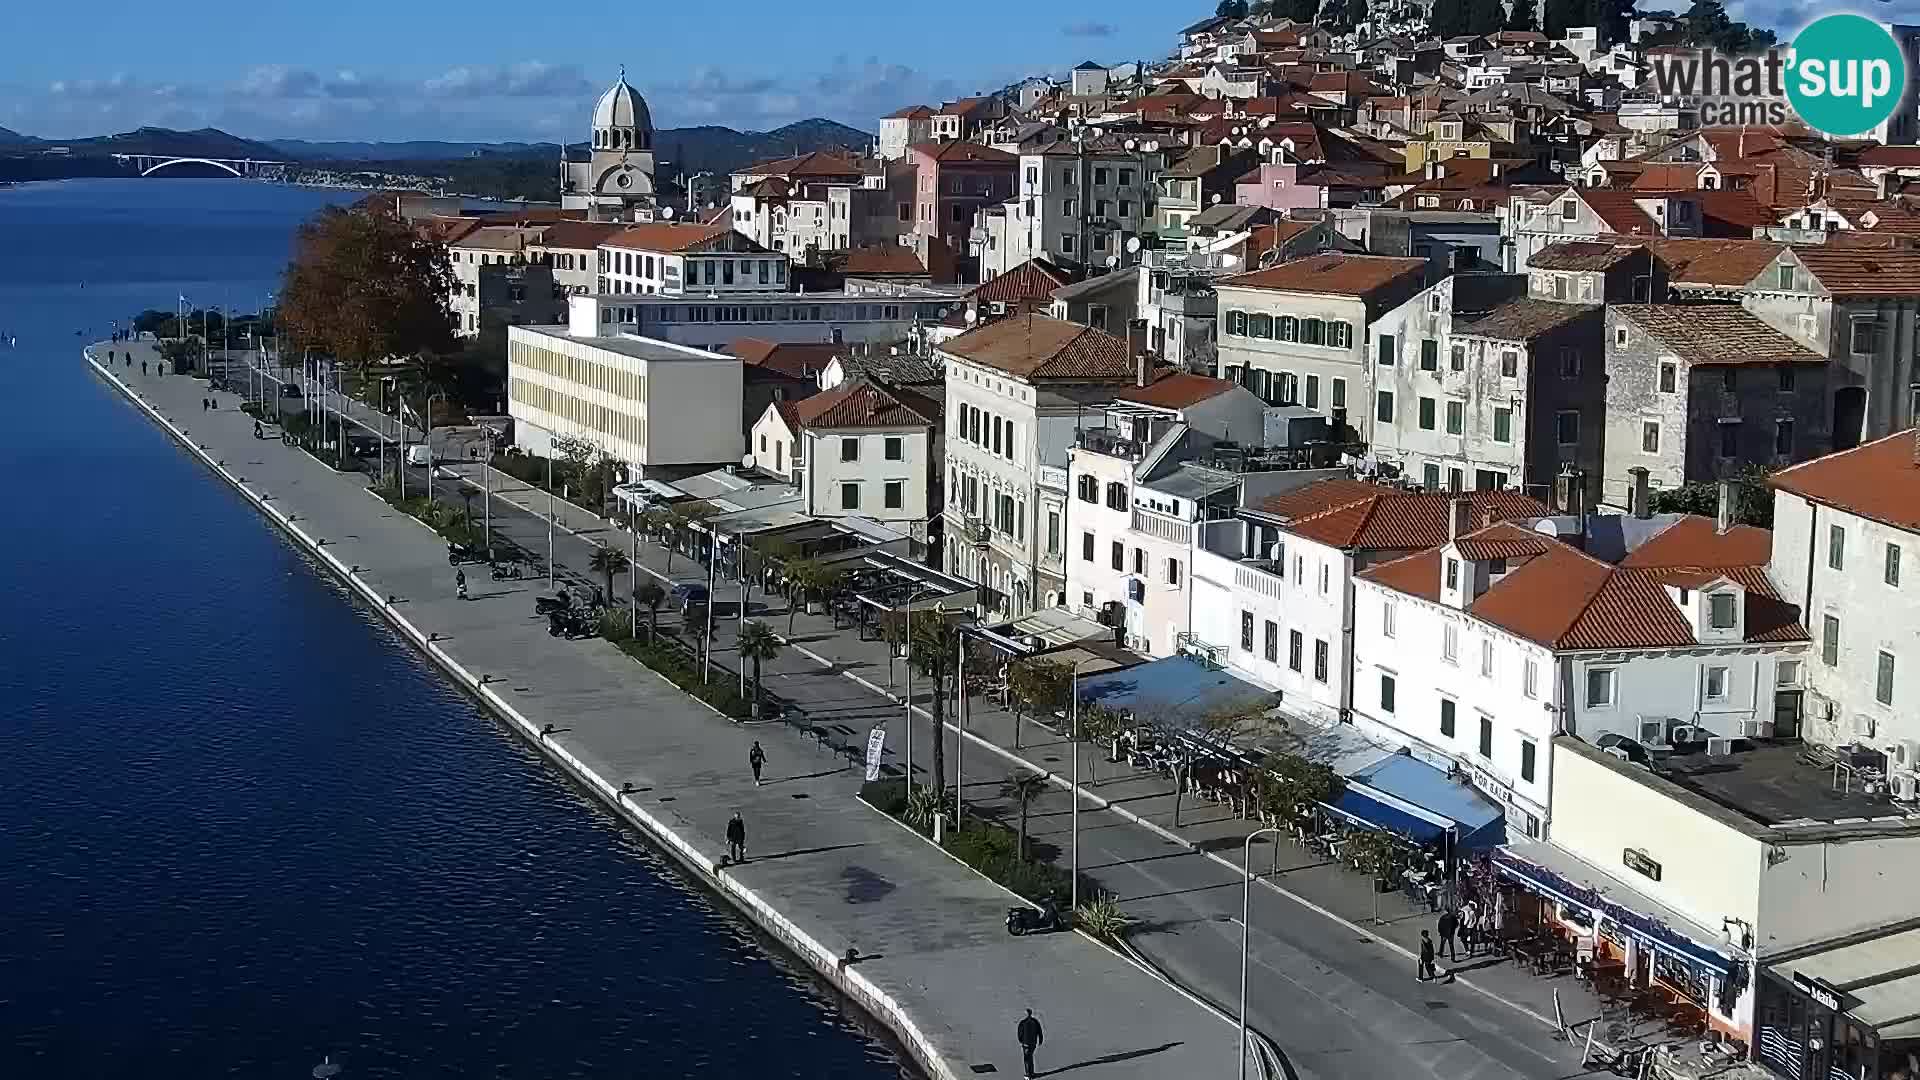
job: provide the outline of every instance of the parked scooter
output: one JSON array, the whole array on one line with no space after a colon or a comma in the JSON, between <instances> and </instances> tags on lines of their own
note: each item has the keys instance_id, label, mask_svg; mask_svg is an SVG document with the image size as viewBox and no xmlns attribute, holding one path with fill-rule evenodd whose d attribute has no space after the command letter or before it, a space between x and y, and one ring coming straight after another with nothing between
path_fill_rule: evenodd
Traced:
<instances>
[{"instance_id":1,"label":"parked scooter","mask_svg":"<svg viewBox=\"0 0 1920 1080\"><path fill-rule=\"evenodd\" d=\"M496 563L490 566L489 574L491 579L497 581L513 579L520 579L524 576L522 568L519 563L508 563L504 564Z\"/></svg>"},{"instance_id":2,"label":"parked scooter","mask_svg":"<svg viewBox=\"0 0 1920 1080\"><path fill-rule=\"evenodd\" d=\"M1007 910L1006 925L1009 934L1016 936L1042 931L1057 931L1065 928L1063 918L1051 900L1042 900L1039 911L1029 906L1012 907Z\"/></svg>"}]
</instances>

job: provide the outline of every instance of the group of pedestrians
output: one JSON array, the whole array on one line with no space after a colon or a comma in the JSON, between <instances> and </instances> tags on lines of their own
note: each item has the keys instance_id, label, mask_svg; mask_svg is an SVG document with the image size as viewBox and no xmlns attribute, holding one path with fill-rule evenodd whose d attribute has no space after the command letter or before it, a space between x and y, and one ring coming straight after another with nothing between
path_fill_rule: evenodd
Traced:
<instances>
[{"instance_id":1,"label":"group of pedestrians","mask_svg":"<svg viewBox=\"0 0 1920 1080\"><path fill-rule=\"evenodd\" d=\"M1420 982L1443 976L1451 979L1452 971L1438 968L1437 961L1443 953L1450 962L1458 962L1463 947L1468 959L1475 957L1483 947L1490 947L1497 936L1499 915L1497 902L1483 905L1477 896L1469 893L1456 911L1451 909L1441 913L1434 931L1422 930L1417 975ZM1433 935L1436 931L1439 937L1436 944Z\"/></svg>"}]
</instances>

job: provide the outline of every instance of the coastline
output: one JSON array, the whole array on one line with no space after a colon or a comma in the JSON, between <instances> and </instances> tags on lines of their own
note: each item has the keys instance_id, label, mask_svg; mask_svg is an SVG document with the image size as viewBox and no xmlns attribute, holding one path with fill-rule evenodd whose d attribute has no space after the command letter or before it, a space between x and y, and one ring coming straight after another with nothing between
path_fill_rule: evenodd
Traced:
<instances>
[{"instance_id":1,"label":"coastline","mask_svg":"<svg viewBox=\"0 0 1920 1080\"><path fill-rule=\"evenodd\" d=\"M923 1074L935 1080L960 1080L963 1074L941 1054L904 1007L752 889L720 871L719 860L636 803L576 755L543 734L541 728L450 655L429 633L420 630L372 587L287 514L271 504L95 357L93 345L84 354L93 371L234 490L382 618L459 687L602 803L713 892L724 898L762 933L767 934L887 1031Z\"/></svg>"},{"instance_id":2,"label":"coastline","mask_svg":"<svg viewBox=\"0 0 1920 1080\"><path fill-rule=\"evenodd\" d=\"M198 381L174 375L147 385L151 400L94 355L104 341L85 350L89 365L285 532L455 682L710 891L718 894L881 1030L924 1076L948 1080L998 1068L1011 1072L1008 1008L1023 998L1069 1029L1052 1039L1064 1049L1112 1050L1112 1039L1162 1038L1158 1047L1083 1062L1106 1065L1096 1075L1161 1076L1160 1066L1199 1072L1231 1069L1238 1057L1230 1019L1133 957L1070 934L1008 938L997 924L1009 900L1003 891L928 844L900 845L899 828L825 781L807 785L833 801L783 805L807 815L787 841L808 846L723 871L715 809L758 794L712 792L711 750L756 734L798 768L806 765L802 748L778 749L780 731L721 726L669 682L617 653L618 671L592 670L592 650L561 652L580 683L553 712L517 705L502 693L513 681L561 681L562 673L543 671L524 637L501 671L534 663L540 675L497 676L471 658L513 627L458 617L491 609L443 601L445 565L438 538L411 517L386 512L363 516L365 486L269 454L253 481L234 472L213 448L161 411L189 414ZM594 730L596 689L608 674L617 678L624 695L653 699L644 764L616 760L622 747ZM684 717L698 716L697 748L656 711L667 702ZM228 458L252 456L254 444L216 426ZM358 543L370 560L416 564L369 571L341 554ZM747 812L758 830L779 807L750 801ZM222 409L208 420L240 429L244 414ZM617 783L629 775L676 793L645 795L656 788ZM661 770L700 767L691 775L655 778L654 761ZM314 499L328 499L317 521L304 515ZM856 941L862 953L857 966L841 959ZM709 820L696 823L696 800L706 800ZM770 875L780 879L755 886L739 878ZM1256 1052L1255 1073L1265 1073L1270 1063ZM259 476L276 470L271 493ZM864 847L859 855L818 854ZM423 569L422 547L438 569ZM160 391L178 386L177 401Z\"/></svg>"}]
</instances>

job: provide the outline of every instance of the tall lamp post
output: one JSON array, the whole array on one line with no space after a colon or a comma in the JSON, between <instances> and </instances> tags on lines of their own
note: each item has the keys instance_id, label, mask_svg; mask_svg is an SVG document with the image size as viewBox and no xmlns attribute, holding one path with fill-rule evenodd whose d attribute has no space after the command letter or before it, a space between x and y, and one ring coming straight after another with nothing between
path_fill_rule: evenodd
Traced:
<instances>
[{"instance_id":1,"label":"tall lamp post","mask_svg":"<svg viewBox=\"0 0 1920 1080\"><path fill-rule=\"evenodd\" d=\"M1243 892L1242 945L1240 965L1240 1002L1238 1019L1239 1037L1239 1079L1246 1080L1246 1062L1248 1047L1248 1028L1247 1021L1250 909L1251 886L1253 879L1250 864L1250 852L1253 839L1263 834L1273 834L1276 842L1281 829L1276 826L1262 828L1249 833L1243 844Z\"/></svg>"},{"instance_id":2,"label":"tall lamp post","mask_svg":"<svg viewBox=\"0 0 1920 1080\"><path fill-rule=\"evenodd\" d=\"M1081 755L1079 716L1078 680L1081 666L1099 659L1091 656L1073 664L1070 681L1070 740L1073 759L1072 766L1070 872L1070 909L1078 911L1079 821L1081 794L1079 767Z\"/></svg>"}]
</instances>

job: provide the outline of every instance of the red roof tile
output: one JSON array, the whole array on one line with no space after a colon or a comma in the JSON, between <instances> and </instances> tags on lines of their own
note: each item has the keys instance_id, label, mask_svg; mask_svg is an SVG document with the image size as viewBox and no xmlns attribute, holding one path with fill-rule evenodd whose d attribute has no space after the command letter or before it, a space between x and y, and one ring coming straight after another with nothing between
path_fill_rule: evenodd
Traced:
<instances>
[{"instance_id":1,"label":"red roof tile","mask_svg":"<svg viewBox=\"0 0 1920 1080\"><path fill-rule=\"evenodd\" d=\"M1615 304L1610 309L1634 324L1695 365L1802 363L1826 364L1828 357L1805 347L1736 304L1716 303L1710 304Z\"/></svg>"},{"instance_id":2,"label":"red roof tile","mask_svg":"<svg viewBox=\"0 0 1920 1080\"><path fill-rule=\"evenodd\" d=\"M1184 409L1236 389L1237 383L1188 373L1173 372L1162 376L1146 387L1131 388L1115 395L1116 400L1170 409Z\"/></svg>"},{"instance_id":3,"label":"red roof tile","mask_svg":"<svg viewBox=\"0 0 1920 1080\"><path fill-rule=\"evenodd\" d=\"M1796 248L1796 255L1824 288L1836 296L1878 296L1903 297L1920 294L1920 251L1820 247Z\"/></svg>"},{"instance_id":4,"label":"red roof tile","mask_svg":"<svg viewBox=\"0 0 1920 1080\"><path fill-rule=\"evenodd\" d=\"M1415 493L1357 481L1336 479L1312 484L1261 503L1253 509L1286 519L1285 526L1299 536L1342 549L1415 550L1446 542L1453 495L1442 493ZM1476 492L1467 496L1473 521L1482 522L1489 513L1502 520L1542 516L1548 512L1543 503L1516 491Z\"/></svg>"},{"instance_id":5,"label":"red roof tile","mask_svg":"<svg viewBox=\"0 0 1920 1080\"><path fill-rule=\"evenodd\" d=\"M1322 253L1291 260L1263 270L1224 278L1219 281L1220 285L1281 291L1353 296L1365 299L1392 286L1423 278L1428 266L1428 260L1339 253Z\"/></svg>"},{"instance_id":6,"label":"red roof tile","mask_svg":"<svg viewBox=\"0 0 1920 1080\"><path fill-rule=\"evenodd\" d=\"M1019 158L986 145L964 141L918 142L911 148L917 153L923 154L942 164L981 164L1002 165L1012 168L1017 164Z\"/></svg>"},{"instance_id":7,"label":"red roof tile","mask_svg":"<svg viewBox=\"0 0 1920 1080\"><path fill-rule=\"evenodd\" d=\"M1104 331L1030 313L995 320L943 343L940 351L1029 380L1058 379L1110 381L1132 381L1136 370L1126 342Z\"/></svg>"},{"instance_id":8,"label":"red roof tile","mask_svg":"<svg viewBox=\"0 0 1920 1080\"><path fill-rule=\"evenodd\" d=\"M1908 531L1920 532L1920 429L1910 429L1863 445L1782 470L1771 477L1772 486L1815 502Z\"/></svg>"},{"instance_id":9,"label":"red roof tile","mask_svg":"<svg viewBox=\"0 0 1920 1080\"><path fill-rule=\"evenodd\" d=\"M975 287L967 295L975 300L1010 302L1051 302L1053 291L1071 282L1065 272L1043 259L1035 258L1022 263Z\"/></svg>"},{"instance_id":10,"label":"red roof tile","mask_svg":"<svg viewBox=\"0 0 1920 1080\"><path fill-rule=\"evenodd\" d=\"M860 377L798 403L795 411L801 425L809 428L839 430L862 428L893 428L930 426L936 423L942 410L938 404L917 393L888 387Z\"/></svg>"},{"instance_id":11,"label":"red roof tile","mask_svg":"<svg viewBox=\"0 0 1920 1080\"><path fill-rule=\"evenodd\" d=\"M829 364L841 347L827 343L780 343L749 337L734 340L731 345L732 354L748 365L778 372L793 378L812 379Z\"/></svg>"},{"instance_id":12,"label":"red roof tile","mask_svg":"<svg viewBox=\"0 0 1920 1080\"><path fill-rule=\"evenodd\" d=\"M727 227L661 222L654 222L628 227L607 240L606 246L653 251L680 252L699 250L714 242L727 238L733 231Z\"/></svg>"},{"instance_id":13,"label":"red roof tile","mask_svg":"<svg viewBox=\"0 0 1920 1080\"><path fill-rule=\"evenodd\" d=\"M1619 565L1629 568L1687 568L1699 570L1715 570L1746 566L1764 567L1770 560L1772 539L1770 530L1744 525L1735 525L1725 534L1717 533L1715 520L1703 516L1690 515L1675 522L1629 554Z\"/></svg>"}]
</instances>

